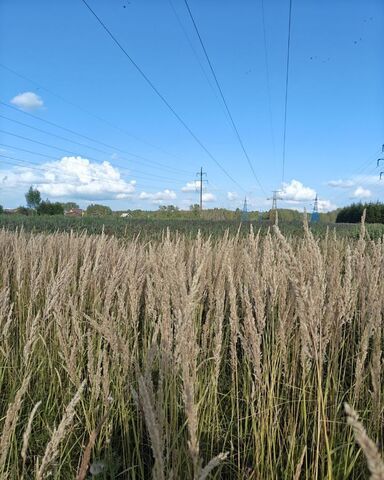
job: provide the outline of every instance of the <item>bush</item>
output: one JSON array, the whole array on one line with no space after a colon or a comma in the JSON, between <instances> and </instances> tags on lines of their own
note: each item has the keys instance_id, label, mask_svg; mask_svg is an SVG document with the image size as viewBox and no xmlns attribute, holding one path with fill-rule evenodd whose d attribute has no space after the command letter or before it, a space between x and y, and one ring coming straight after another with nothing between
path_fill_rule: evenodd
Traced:
<instances>
[{"instance_id":1,"label":"bush","mask_svg":"<svg viewBox=\"0 0 384 480\"><path fill-rule=\"evenodd\" d=\"M42 201L37 208L37 211L38 215L63 215L64 213L64 209L62 204L58 202L52 203L48 200L44 201Z\"/></svg>"}]
</instances>

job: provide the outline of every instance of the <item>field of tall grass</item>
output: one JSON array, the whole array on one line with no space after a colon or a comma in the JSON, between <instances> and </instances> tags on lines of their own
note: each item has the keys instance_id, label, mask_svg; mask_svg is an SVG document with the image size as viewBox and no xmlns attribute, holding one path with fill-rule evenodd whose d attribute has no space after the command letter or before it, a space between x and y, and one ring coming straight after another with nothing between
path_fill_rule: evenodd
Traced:
<instances>
[{"instance_id":1,"label":"field of tall grass","mask_svg":"<svg viewBox=\"0 0 384 480\"><path fill-rule=\"evenodd\" d=\"M383 364L384 246L382 240L370 240L362 226L360 239L339 238L331 233L317 240L305 224L302 235L287 239L276 226L262 236L251 230L248 235L225 234L214 239L165 233L159 241L123 240L111 236L68 233L36 233L0 231L0 479L185 479L343 479L384 478L384 469L379 452L383 439Z\"/></svg>"}]
</instances>

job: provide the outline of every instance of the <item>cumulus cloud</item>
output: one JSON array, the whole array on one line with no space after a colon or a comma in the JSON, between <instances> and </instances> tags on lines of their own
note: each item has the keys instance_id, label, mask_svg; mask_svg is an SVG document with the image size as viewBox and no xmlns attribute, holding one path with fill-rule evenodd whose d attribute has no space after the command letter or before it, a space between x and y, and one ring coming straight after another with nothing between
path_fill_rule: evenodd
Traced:
<instances>
[{"instance_id":1,"label":"cumulus cloud","mask_svg":"<svg viewBox=\"0 0 384 480\"><path fill-rule=\"evenodd\" d=\"M332 201L326 200L318 200L318 205L319 211L324 212L334 210L338 207L330 202Z\"/></svg>"},{"instance_id":2,"label":"cumulus cloud","mask_svg":"<svg viewBox=\"0 0 384 480\"><path fill-rule=\"evenodd\" d=\"M208 193L203 193L202 198L203 202L212 202L216 200L216 196L211 193L207 192Z\"/></svg>"},{"instance_id":3,"label":"cumulus cloud","mask_svg":"<svg viewBox=\"0 0 384 480\"><path fill-rule=\"evenodd\" d=\"M195 181L187 182L187 184L181 188L182 192L194 192L200 188L200 181L198 180Z\"/></svg>"},{"instance_id":4,"label":"cumulus cloud","mask_svg":"<svg viewBox=\"0 0 384 480\"><path fill-rule=\"evenodd\" d=\"M344 180L340 179L338 180L332 180L328 182L328 185L335 188L350 188L354 186L355 186L355 182L351 180Z\"/></svg>"},{"instance_id":5,"label":"cumulus cloud","mask_svg":"<svg viewBox=\"0 0 384 480\"><path fill-rule=\"evenodd\" d=\"M177 197L176 193L172 190L166 189L165 190L154 193L149 193L144 191L139 194L139 198L143 200L148 200L156 204L161 204L170 200L173 200L177 198Z\"/></svg>"},{"instance_id":6,"label":"cumulus cloud","mask_svg":"<svg viewBox=\"0 0 384 480\"><path fill-rule=\"evenodd\" d=\"M36 186L43 196L54 197L70 197L76 199L104 200L108 199L129 198L134 194L136 182L133 180L128 182L122 178L119 171L108 162L97 163L78 156L79 157L63 157L61 160L42 164L37 168L21 167L15 167L6 174L7 179L4 183L9 187L18 187L32 184Z\"/></svg>"},{"instance_id":7,"label":"cumulus cloud","mask_svg":"<svg viewBox=\"0 0 384 480\"><path fill-rule=\"evenodd\" d=\"M239 197L237 193L235 192L227 192L227 196L228 200L233 201L237 200Z\"/></svg>"},{"instance_id":8,"label":"cumulus cloud","mask_svg":"<svg viewBox=\"0 0 384 480\"><path fill-rule=\"evenodd\" d=\"M355 190L352 195L353 198L368 198L372 195L371 191L360 186L358 186Z\"/></svg>"},{"instance_id":9,"label":"cumulus cloud","mask_svg":"<svg viewBox=\"0 0 384 480\"><path fill-rule=\"evenodd\" d=\"M30 111L36 110L43 107L44 103L40 96L39 96L33 92L25 92L17 95L10 100L10 103L14 105L23 110Z\"/></svg>"},{"instance_id":10,"label":"cumulus cloud","mask_svg":"<svg viewBox=\"0 0 384 480\"><path fill-rule=\"evenodd\" d=\"M289 183L284 183L282 189L279 194L279 197L283 200L293 202L301 202L310 201L314 199L317 193L312 188L304 186L300 181L294 179Z\"/></svg>"}]
</instances>

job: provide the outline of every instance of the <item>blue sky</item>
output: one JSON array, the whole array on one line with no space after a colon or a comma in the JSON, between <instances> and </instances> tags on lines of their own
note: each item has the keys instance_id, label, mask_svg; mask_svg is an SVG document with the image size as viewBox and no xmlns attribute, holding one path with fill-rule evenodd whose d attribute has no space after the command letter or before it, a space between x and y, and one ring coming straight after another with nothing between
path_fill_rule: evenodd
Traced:
<instances>
[{"instance_id":1,"label":"blue sky","mask_svg":"<svg viewBox=\"0 0 384 480\"><path fill-rule=\"evenodd\" d=\"M230 179L194 140L151 89L97 22L81 0L2 0L0 7L0 109L0 204L10 208L25 203L24 193L32 183L50 200L75 200L83 206L95 202L107 204L116 209L141 208L154 209L160 204L174 204L184 208L198 201L195 174L202 165L209 179L204 192L205 206L240 207L246 194L252 209L269 208L271 190L282 189L280 206L310 210L314 194L318 194L324 210L359 200L383 200L383 188L376 165L384 139L384 3L380 0L293 0L287 123L285 176L282 184L283 125L289 0L264 0L265 43L261 0L189 0L190 6L232 114L262 188L256 181L228 120L183 0L88 0L90 5L136 62L234 181ZM45 123L37 118L59 125L67 130Z\"/></svg>"}]
</instances>

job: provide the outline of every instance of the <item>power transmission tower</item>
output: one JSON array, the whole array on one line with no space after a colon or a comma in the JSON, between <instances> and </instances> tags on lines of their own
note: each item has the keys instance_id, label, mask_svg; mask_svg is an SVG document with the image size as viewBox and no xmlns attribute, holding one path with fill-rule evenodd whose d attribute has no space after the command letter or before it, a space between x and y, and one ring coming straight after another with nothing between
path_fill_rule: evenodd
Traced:
<instances>
[{"instance_id":1,"label":"power transmission tower","mask_svg":"<svg viewBox=\"0 0 384 480\"><path fill-rule=\"evenodd\" d=\"M247 199L245 196L243 207L241 218L242 222L248 222L249 220L249 215L247 203Z\"/></svg>"},{"instance_id":2,"label":"power transmission tower","mask_svg":"<svg viewBox=\"0 0 384 480\"><path fill-rule=\"evenodd\" d=\"M203 182L207 182L207 180L202 178L207 175L206 172L203 172L203 168L201 167L200 171L196 173L196 174L199 179L199 192L200 202L199 200L200 211L202 211L203 207Z\"/></svg>"},{"instance_id":3,"label":"power transmission tower","mask_svg":"<svg viewBox=\"0 0 384 480\"><path fill-rule=\"evenodd\" d=\"M380 163L380 162L384 162L384 158L381 158L377 159L377 167L379 167ZM384 172L380 172L380 179L381 181L383 174L384 176ZM382 153L384 153L384 143L382 146Z\"/></svg>"},{"instance_id":4,"label":"power transmission tower","mask_svg":"<svg viewBox=\"0 0 384 480\"><path fill-rule=\"evenodd\" d=\"M272 210L275 211L277 210L277 200L281 200L282 198L277 195L282 191L278 190L276 190L271 193L273 193L273 197L267 198L267 200L272 200Z\"/></svg>"},{"instance_id":5,"label":"power transmission tower","mask_svg":"<svg viewBox=\"0 0 384 480\"><path fill-rule=\"evenodd\" d=\"M313 212L312 212L310 221L311 223L315 223L319 222L320 218L320 216L318 206L318 195L315 196L314 203Z\"/></svg>"}]
</instances>

